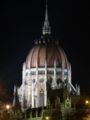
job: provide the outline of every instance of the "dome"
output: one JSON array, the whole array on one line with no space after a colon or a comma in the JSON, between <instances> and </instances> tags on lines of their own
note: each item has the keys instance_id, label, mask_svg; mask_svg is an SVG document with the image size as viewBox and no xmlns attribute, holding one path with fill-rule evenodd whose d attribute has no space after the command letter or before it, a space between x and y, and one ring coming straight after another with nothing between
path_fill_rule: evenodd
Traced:
<instances>
[{"instance_id":1,"label":"dome","mask_svg":"<svg viewBox=\"0 0 90 120\"><path fill-rule=\"evenodd\" d=\"M63 103L66 101L63 99L63 91L61 90L64 90L69 93L65 96L67 97L68 94L70 98L70 95L71 91L76 93L78 96L80 93L80 89L77 85L75 89L73 85L72 86L71 77L71 66L64 51L60 46L58 41L52 37L51 33L51 29L48 18L47 4L46 2L46 6L45 19L44 24L42 28L42 35L40 38L40 39L35 40L35 43L33 47L28 54L26 58L26 60L23 64L22 75L22 82L21 86L18 90L19 100L22 110L28 109L32 110L36 110L31 108L36 108L38 111L38 108L46 108L48 104L48 99L51 105L55 107L56 103L56 98L58 98L57 100L59 100ZM54 99L53 103L52 105L52 98ZM64 100L65 101L62 101L60 100Z\"/></svg>"},{"instance_id":2,"label":"dome","mask_svg":"<svg viewBox=\"0 0 90 120\"><path fill-rule=\"evenodd\" d=\"M42 30L42 34L41 38L35 41L35 45L34 46L29 53L26 59L26 67L28 68L45 67L45 62L48 68L49 67L53 67L55 65L57 67L67 68L69 64L68 60L67 59L66 55L63 49L59 46L58 41L57 41L54 39L53 38L51 35L51 29L48 17L47 4L46 5L45 19L44 24Z\"/></svg>"},{"instance_id":3,"label":"dome","mask_svg":"<svg viewBox=\"0 0 90 120\"><path fill-rule=\"evenodd\" d=\"M67 68L69 64L68 59L67 61L67 57L63 49L59 46L58 42L51 37L51 36L46 35L42 37L40 37L42 38L38 40L34 46L30 51L26 59L26 67L29 68L41 67L45 67L45 62L47 65L47 67L52 67L54 66L54 62L56 62L56 66L58 67L62 67L63 64L65 68Z\"/></svg>"}]
</instances>

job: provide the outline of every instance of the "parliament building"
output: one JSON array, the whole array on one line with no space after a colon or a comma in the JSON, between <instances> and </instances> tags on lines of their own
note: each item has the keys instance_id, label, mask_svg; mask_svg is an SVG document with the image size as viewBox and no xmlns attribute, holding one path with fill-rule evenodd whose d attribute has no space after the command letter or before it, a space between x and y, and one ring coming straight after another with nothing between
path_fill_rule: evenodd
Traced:
<instances>
[{"instance_id":1,"label":"parliament building","mask_svg":"<svg viewBox=\"0 0 90 120\"><path fill-rule=\"evenodd\" d=\"M51 28L48 17L48 11L47 4L46 2L46 7L44 24L42 28L42 34L40 38L36 40L32 48L28 54L25 61L24 62L22 68L22 82L21 86L17 89L18 96L22 111L27 110L33 111L34 109L34 114L38 114L36 116L40 116L38 112L39 111L40 113L40 110L44 112L47 110L49 112L44 114L46 114L50 117L59 112L63 114L63 110L68 110L71 108L72 104L71 98L71 94L78 95L80 95L80 89L79 85L73 86L71 76L71 64L68 60L67 56L63 49L60 45L58 40L54 39L52 34L51 33ZM59 120L59 116L57 119L56 118L53 120ZM31 115L33 119L33 116L36 117L34 116L36 115ZM35 111L36 109L36 113Z\"/></svg>"}]
</instances>

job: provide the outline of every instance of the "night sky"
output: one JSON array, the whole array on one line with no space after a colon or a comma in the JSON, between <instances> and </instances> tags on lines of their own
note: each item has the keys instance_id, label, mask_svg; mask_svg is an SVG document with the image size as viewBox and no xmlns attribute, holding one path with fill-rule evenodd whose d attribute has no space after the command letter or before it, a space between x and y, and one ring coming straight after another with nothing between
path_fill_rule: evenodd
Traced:
<instances>
[{"instance_id":1,"label":"night sky","mask_svg":"<svg viewBox=\"0 0 90 120\"><path fill-rule=\"evenodd\" d=\"M7 1L3 0L0 4L0 84L5 84L9 91L12 91L13 85L16 84L20 85L21 84L22 70L22 65L25 60L26 57L30 50L33 46L34 40L39 38L42 34L42 28L44 19L45 7L45 0L32 0L18 1L12 0ZM87 4L82 0L83 1L75 0L48 0L48 10L50 23L52 30L52 34L60 41L60 45L65 51L70 62L71 62L72 68L72 80L74 84L79 83L82 89L83 88L89 88L90 84L90 58L89 60L90 55L89 50L90 46L88 41L89 39L89 32L88 28L90 24L89 18L90 14L89 15Z\"/></svg>"}]
</instances>

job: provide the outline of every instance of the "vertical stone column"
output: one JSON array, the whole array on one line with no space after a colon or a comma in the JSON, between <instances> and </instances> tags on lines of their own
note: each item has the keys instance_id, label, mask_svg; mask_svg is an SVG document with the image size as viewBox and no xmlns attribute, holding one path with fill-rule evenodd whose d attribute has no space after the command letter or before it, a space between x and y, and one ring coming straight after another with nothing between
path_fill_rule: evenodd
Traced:
<instances>
[{"instance_id":1,"label":"vertical stone column","mask_svg":"<svg viewBox=\"0 0 90 120\"><path fill-rule=\"evenodd\" d=\"M46 87L47 83L47 62L45 60L45 78L44 82L45 86L44 93L44 104L46 107L47 103L47 85Z\"/></svg>"},{"instance_id":2,"label":"vertical stone column","mask_svg":"<svg viewBox=\"0 0 90 120\"><path fill-rule=\"evenodd\" d=\"M68 74L68 83L67 87L70 93L71 89L71 65L69 65L67 70Z\"/></svg>"},{"instance_id":3,"label":"vertical stone column","mask_svg":"<svg viewBox=\"0 0 90 120\"><path fill-rule=\"evenodd\" d=\"M37 98L38 96L38 84L37 86L38 82L38 65L36 68L36 80L35 84L36 84L35 90L35 94L36 98L33 98L36 100L36 107L38 107L38 100L35 99L39 99Z\"/></svg>"},{"instance_id":4,"label":"vertical stone column","mask_svg":"<svg viewBox=\"0 0 90 120\"><path fill-rule=\"evenodd\" d=\"M53 80L54 84L55 89L57 87L56 78L56 59L54 62L54 82Z\"/></svg>"},{"instance_id":5,"label":"vertical stone column","mask_svg":"<svg viewBox=\"0 0 90 120\"><path fill-rule=\"evenodd\" d=\"M64 66L62 64L62 82L64 82Z\"/></svg>"},{"instance_id":6,"label":"vertical stone column","mask_svg":"<svg viewBox=\"0 0 90 120\"><path fill-rule=\"evenodd\" d=\"M21 90L22 88L21 96L22 94L21 102L21 106L23 110L23 106L24 98L24 86L23 84Z\"/></svg>"},{"instance_id":7,"label":"vertical stone column","mask_svg":"<svg viewBox=\"0 0 90 120\"><path fill-rule=\"evenodd\" d=\"M35 96L33 96L37 98L33 98L36 100L36 109L38 106L38 84L37 86L39 78L38 71L38 57L39 53L39 49L38 47L37 54L36 60L37 58L36 63L36 80L35 84L36 84L35 92Z\"/></svg>"},{"instance_id":8,"label":"vertical stone column","mask_svg":"<svg viewBox=\"0 0 90 120\"><path fill-rule=\"evenodd\" d=\"M30 86L31 82L31 69L29 69L27 78L28 88L28 94L27 92L28 96L28 106L30 107L31 102L30 100L31 94L30 96L31 92L30 89L31 91L31 84Z\"/></svg>"},{"instance_id":9,"label":"vertical stone column","mask_svg":"<svg viewBox=\"0 0 90 120\"><path fill-rule=\"evenodd\" d=\"M34 108L34 87L32 82L32 108Z\"/></svg>"},{"instance_id":10,"label":"vertical stone column","mask_svg":"<svg viewBox=\"0 0 90 120\"><path fill-rule=\"evenodd\" d=\"M63 54L61 52L62 64L62 81L64 84L64 72L65 64L65 60ZM63 87L64 87L64 86L63 85Z\"/></svg>"}]
</instances>

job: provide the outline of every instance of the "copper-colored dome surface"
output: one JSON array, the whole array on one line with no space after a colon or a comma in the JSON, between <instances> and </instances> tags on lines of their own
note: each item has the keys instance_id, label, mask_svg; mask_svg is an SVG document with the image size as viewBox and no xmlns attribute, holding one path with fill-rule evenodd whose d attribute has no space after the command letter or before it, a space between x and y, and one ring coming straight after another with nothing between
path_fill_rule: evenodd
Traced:
<instances>
[{"instance_id":1,"label":"copper-colored dome surface","mask_svg":"<svg viewBox=\"0 0 90 120\"><path fill-rule=\"evenodd\" d=\"M62 48L59 47L61 46L54 44L50 44L51 43L47 44L38 44L33 47L29 53L26 59L26 64L27 68L43 67L45 67L45 62L46 62L48 67L52 67L54 66L54 62L56 61L56 65L57 67L61 67L63 63L65 68L66 67L67 67L69 63L68 62L66 55Z\"/></svg>"}]
</instances>

